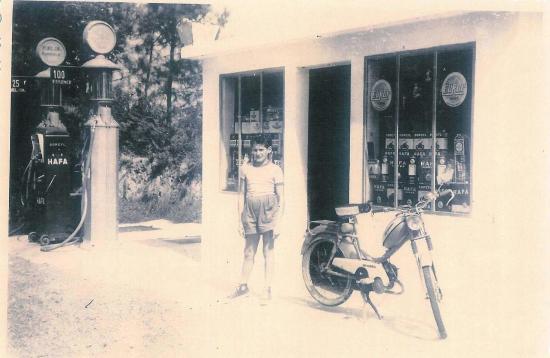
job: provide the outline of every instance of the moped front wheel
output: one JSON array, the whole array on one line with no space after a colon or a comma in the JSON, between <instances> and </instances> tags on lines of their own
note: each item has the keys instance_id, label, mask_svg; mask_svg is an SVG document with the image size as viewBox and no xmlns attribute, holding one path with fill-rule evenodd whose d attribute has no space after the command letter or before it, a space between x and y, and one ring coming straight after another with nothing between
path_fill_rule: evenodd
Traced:
<instances>
[{"instance_id":1,"label":"moped front wheel","mask_svg":"<svg viewBox=\"0 0 550 358\"><path fill-rule=\"evenodd\" d=\"M340 276L326 271L325 269L328 266L332 251L335 244L335 240L327 238L313 242L305 251L302 258L302 273L306 288L313 298L320 303L327 306L336 306L342 304L349 298L353 291L351 277L342 272ZM338 248L335 257L343 257L342 252Z\"/></svg>"},{"instance_id":2,"label":"moped front wheel","mask_svg":"<svg viewBox=\"0 0 550 358\"><path fill-rule=\"evenodd\" d=\"M435 291L433 270L432 270L431 266L423 266L422 268L423 274L428 296L434 317L438 330L440 339L445 339L447 336L446 330L442 319L437 296Z\"/></svg>"}]
</instances>

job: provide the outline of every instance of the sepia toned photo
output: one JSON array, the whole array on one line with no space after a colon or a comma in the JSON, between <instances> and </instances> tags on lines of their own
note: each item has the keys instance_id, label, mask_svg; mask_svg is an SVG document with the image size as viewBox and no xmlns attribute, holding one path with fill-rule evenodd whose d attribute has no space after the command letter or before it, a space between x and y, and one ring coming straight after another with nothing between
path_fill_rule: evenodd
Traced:
<instances>
[{"instance_id":1,"label":"sepia toned photo","mask_svg":"<svg viewBox=\"0 0 550 358\"><path fill-rule=\"evenodd\" d=\"M547 357L550 351L548 212L550 208L548 138L548 6L542 2L505 2L497 4L416 3L324 0L317 3L283 1L245 2L99 2L18 0L1 4L2 133L3 243L5 250L5 307L0 341L7 357L383 357Z\"/></svg>"}]
</instances>

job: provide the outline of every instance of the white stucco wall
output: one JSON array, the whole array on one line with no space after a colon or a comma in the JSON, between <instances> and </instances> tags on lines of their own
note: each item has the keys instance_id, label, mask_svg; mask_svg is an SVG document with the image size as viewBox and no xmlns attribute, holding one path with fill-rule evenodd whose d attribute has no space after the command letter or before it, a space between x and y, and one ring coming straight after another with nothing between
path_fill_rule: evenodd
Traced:
<instances>
[{"instance_id":1,"label":"white stucco wall","mask_svg":"<svg viewBox=\"0 0 550 358\"><path fill-rule=\"evenodd\" d=\"M467 320L478 316L506 328L506 318L519 309L525 316L524 323L541 327L536 332L544 334L546 312L532 310L532 306L541 307L545 290L521 289L525 286L541 285L546 271L544 259L547 252L546 238L549 201L547 186L548 155L546 147L548 128L543 112L545 95L542 29L542 15L534 13L475 13L319 39L315 41L291 43L221 55L204 60L203 221L203 263L212 275L222 274L236 283L242 258L241 252L243 243L237 232L238 218L236 193L222 192L220 184L220 169L219 76L223 74L275 67L285 67L285 181L286 203L283 233L277 245L278 280L288 286L298 287L302 285L300 271L300 249L307 216L307 169L308 69L342 63L351 63L351 108L350 201L360 201L362 196L364 56L470 42L475 42L475 55L472 130L472 213L467 217L425 215L426 224L435 240L438 261L442 261L441 278L453 277L453 282L445 282L450 296L459 296L471 304L472 311L465 313ZM363 217L361 230L368 236L372 227L382 228L390 216ZM477 327L479 334L491 335L491 326ZM492 304L478 305L480 296L489 297ZM518 339L514 331L504 337Z\"/></svg>"}]
</instances>

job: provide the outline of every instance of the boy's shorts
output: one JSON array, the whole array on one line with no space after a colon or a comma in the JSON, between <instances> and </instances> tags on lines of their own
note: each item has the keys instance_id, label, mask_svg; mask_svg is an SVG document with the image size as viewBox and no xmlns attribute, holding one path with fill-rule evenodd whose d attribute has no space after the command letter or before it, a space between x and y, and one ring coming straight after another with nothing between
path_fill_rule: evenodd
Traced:
<instances>
[{"instance_id":1,"label":"boy's shorts","mask_svg":"<svg viewBox=\"0 0 550 358\"><path fill-rule=\"evenodd\" d=\"M278 205L278 201L276 195L272 194L271 195L267 195L251 197L246 198L243 211L241 217L242 224L246 235L255 234L261 234L273 230L276 223L276 218L279 206Z\"/></svg>"}]
</instances>

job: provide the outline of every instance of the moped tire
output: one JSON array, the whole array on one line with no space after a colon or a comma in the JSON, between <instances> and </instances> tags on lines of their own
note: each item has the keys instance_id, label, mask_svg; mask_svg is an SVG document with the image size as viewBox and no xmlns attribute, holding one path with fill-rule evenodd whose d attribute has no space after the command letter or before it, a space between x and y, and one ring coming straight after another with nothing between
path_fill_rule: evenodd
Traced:
<instances>
[{"instance_id":1,"label":"moped tire","mask_svg":"<svg viewBox=\"0 0 550 358\"><path fill-rule=\"evenodd\" d=\"M351 277L341 277L321 272L321 266L327 264L336 240L327 238L315 241L307 248L302 257L302 273L306 288L313 298L320 303L326 306L336 306L342 304L349 298L353 291ZM338 249L335 257L343 257L342 252Z\"/></svg>"},{"instance_id":2,"label":"moped tire","mask_svg":"<svg viewBox=\"0 0 550 358\"><path fill-rule=\"evenodd\" d=\"M444 340L447 336L446 330L442 319L437 297L434 286L433 273L431 266L423 266L422 268L423 274L428 296L434 317L438 329L439 337Z\"/></svg>"}]
</instances>

